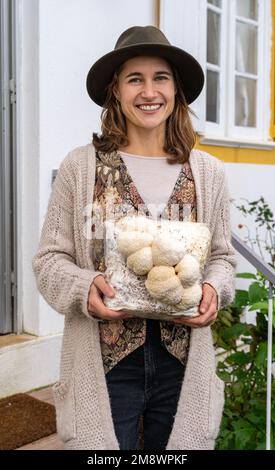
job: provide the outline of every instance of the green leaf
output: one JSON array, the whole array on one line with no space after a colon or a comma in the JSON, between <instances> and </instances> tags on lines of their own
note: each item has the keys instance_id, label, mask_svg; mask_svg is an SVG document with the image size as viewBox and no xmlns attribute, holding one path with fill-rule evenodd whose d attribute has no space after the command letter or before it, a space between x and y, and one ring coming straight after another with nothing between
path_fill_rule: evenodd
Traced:
<instances>
[{"instance_id":1,"label":"green leaf","mask_svg":"<svg viewBox=\"0 0 275 470\"><path fill-rule=\"evenodd\" d=\"M230 373L223 371L219 371L217 375L218 375L220 379L227 383L230 383L231 381L231 377Z\"/></svg>"},{"instance_id":2,"label":"green leaf","mask_svg":"<svg viewBox=\"0 0 275 470\"><path fill-rule=\"evenodd\" d=\"M246 417L252 424L257 425L262 425L263 429L265 426L265 419L266 421L265 415L253 413L251 410L251 412L247 413Z\"/></svg>"},{"instance_id":3,"label":"green leaf","mask_svg":"<svg viewBox=\"0 0 275 470\"><path fill-rule=\"evenodd\" d=\"M260 334L265 335L267 334L267 321L264 315L263 315L259 313L256 318L256 323L257 329Z\"/></svg>"},{"instance_id":4,"label":"green leaf","mask_svg":"<svg viewBox=\"0 0 275 470\"><path fill-rule=\"evenodd\" d=\"M256 279L256 275L251 273L238 273L237 272L236 277L239 278L254 279Z\"/></svg>"},{"instance_id":5,"label":"green leaf","mask_svg":"<svg viewBox=\"0 0 275 470\"><path fill-rule=\"evenodd\" d=\"M246 335L246 336L250 335L250 331L249 330L245 324L237 323L224 331L223 336L224 340L228 340L232 338L237 338L241 335Z\"/></svg>"},{"instance_id":6,"label":"green leaf","mask_svg":"<svg viewBox=\"0 0 275 470\"><path fill-rule=\"evenodd\" d=\"M242 395L243 390L244 388L244 384L241 382L235 382L232 386L232 390L235 396L238 396Z\"/></svg>"},{"instance_id":7,"label":"green leaf","mask_svg":"<svg viewBox=\"0 0 275 470\"><path fill-rule=\"evenodd\" d=\"M251 303L259 302L267 298L267 290L263 287L258 284L258 282L255 282L250 285L248 293L249 301Z\"/></svg>"},{"instance_id":8,"label":"green leaf","mask_svg":"<svg viewBox=\"0 0 275 470\"><path fill-rule=\"evenodd\" d=\"M230 320L229 320L225 317L221 317L220 319L221 323L222 323L228 327L231 327L231 323Z\"/></svg>"},{"instance_id":9,"label":"green leaf","mask_svg":"<svg viewBox=\"0 0 275 470\"><path fill-rule=\"evenodd\" d=\"M265 393L261 400L257 398L252 398L249 402L249 404L258 412L256 413L261 413L264 415L265 415L266 409L266 396Z\"/></svg>"},{"instance_id":10,"label":"green leaf","mask_svg":"<svg viewBox=\"0 0 275 470\"><path fill-rule=\"evenodd\" d=\"M248 293L246 290L242 290L238 289L235 292L235 297L233 305L234 306L237 308L241 308L240 309L248 304L249 299L248 298Z\"/></svg>"},{"instance_id":11,"label":"green leaf","mask_svg":"<svg viewBox=\"0 0 275 470\"><path fill-rule=\"evenodd\" d=\"M262 369L264 367L266 359L267 359L267 342L265 341L266 342L261 342L258 347L257 353L256 354L255 363L258 368L258 369Z\"/></svg>"},{"instance_id":12,"label":"green leaf","mask_svg":"<svg viewBox=\"0 0 275 470\"><path fill-rule=\"evenodd\" d=\"M233 423L233 428L237 431L243 429L245 429L253 431L254 429L254 425L247 420L242 418L239 418L238 420Z\"/></svg>"},{"instance_id":13,"label":"green leaf","mask_svg":"<svg viewBox=\"0 0 275 470\"><path fill-rule=\"evenodd\" d=\"M250 441L253 436L254 430L254 429L242 429L235 432L235 445L237 450L245 450L247 445Z\"/></svg>"},{"instance_id":14,"label":"green leaf","mask_svg":"<svg viewBox=\"0 0 275 470\"><path fill-rule=\"evenodd\" d=\"M266 314L268 311L268 301L264 301L260 302L257 302L251 305L248 310L250 311L257 310L263 310ZM275 303L273 300L273 313L275 313Z\"/></svg>"},{"instance_id":15,"label":"green leaf","mask_svg":"<svg viewBox=\"0 0 275 470\"><path fill-rule=\"evenodd\" d=\"M232 322L234 321L234 319L231 312L227 310L220 310L219 313L219 317L220 315L226 318Z\"/></svg>"},{"instance_id":16,"label":"green leaf","mask_svg":"<svg viewBox=\"0 0 275 470\"><path fill-rule=\"evenodd\" d=\"M227 350L231 349L231 346L224 342L220 336L217 340L217 346L220 348L224 348L222 349Z\"/></svg>"},{"instance_id":17,"label":"green leaf","mask_svg":"<svg viewBox=\"0 0 275 470\"><path fill-rule=\"evenodd\" d=\"M267 301L263 301L261 302L257 302L251 305L248 310L251 311L264 309L262 310L268 310L268 303Z\"/></svg>"},{"instance_id":18,"label":"green leaf","mask_svg":"<svg viewBox=\"0 0 275 470\"><path fill-rule=\"evenodd\" d=\"M239 380L245 380L247 376L247 374L245 370L244 371L241 367L236 369L235 368L232 372L232 376L233 375Z\"/></svg>"},{"instance_id":19,"label":"green leaf","mask_svg":"<svg viewBox=\"0 0 275 470\"><path fill-rule=\"evenodd\" d=\"M232 449L234 441L234 433L228 430L221 430L221 431L217 440L216 441L216 445L215 450L225 450Z\"/></svg>"},{"instance_id":20,"label":"green leaf","mask_svg":"<svg viewBox=\"0 0 275 470\"><path fill-rule=\"evenodd\" d=\"M251 362L251 355L250 353L246 353L242 351L240 352L234 353L227 357L227 360L229 363L241 365L247 364Z\"/></svg>"}]
</instances>

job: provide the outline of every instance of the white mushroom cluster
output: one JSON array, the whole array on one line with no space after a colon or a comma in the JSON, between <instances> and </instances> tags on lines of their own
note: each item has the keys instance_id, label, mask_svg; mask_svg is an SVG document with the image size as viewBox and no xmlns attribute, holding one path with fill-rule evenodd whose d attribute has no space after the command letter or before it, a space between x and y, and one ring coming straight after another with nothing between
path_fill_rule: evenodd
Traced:
<instances>
[{"instance_id":1,"label":"white mushroom cluster","mask_svg":"<svg viewBox=\"0 0 275 470\"><path fill-rule=\"evenodd\" d=\"M123 255L127 257L132 254L135 253L143 248L151 246L153 241L153 236L149 233L134 231L127 232L122 232L119 236L117 240L117 245L118 249ZM140 257L142 262L142 254Z\"/></svg>"},{"instance_id":2,"label":"white mushroom cluster","mask_svg":"<svg viewBox=\"0 0 275 470\"><path fill-rule=\"evenodd\" d=\"M192 236L192 246L193 250L190 253L190 245L184 237L173 237L169 231L162 230L158 231L156 227L150 219L143 218L139 220L131 218L125 218L121 223L117 238L117 246L118 250L126 259L127 267L138 276L147 276L145 282L145 286L151 297L165 303L173 306L179 311L183 311L198 305L202 296L202 290L200 282L201 278L201 274L202 260L199 255L205 242L205 238L197 243L200 248L196 249L196 240Z\"/></svg>"},{"instance_id":3,"label":"white mushroom cluster","mask_svg":"<svg viewBox=\"0 0 275 470\"><path fill-rule=\"evenodd\" d=\"M192 286L196 282L200 275L200 266L198 261L197 258L192 255L188 254L187 253L175 267L175 272L177 273L183 287L188 287Z\"/></svg>"},{"instance_id":4,"label":"white mushroom cluster","mask_svg":"<svg viewBox=\"0 0 275 470\"><path fill-rule=\"evenodd\" d=\"M153 262L155 266L165 265L170 266L174 266L180 262L183 257L186 247L184 241L171 238L170 233L161 233L156 236L152 244L152 250Z\"/></svg>"},{"instance_id":5,"label":"white mushroom cluster","mask_svg":"<svg viewBox=\"0 0 275 470\"><path fill-rule=\"evenodd\" d=\"M150 271L145 282L145 286L152 297L157 299L165 303L172 305L178 304L181 300L184 292L183 288L179 279L175 274L174 268L169 266L154 266Z\"/></svg>"}]
</instances>

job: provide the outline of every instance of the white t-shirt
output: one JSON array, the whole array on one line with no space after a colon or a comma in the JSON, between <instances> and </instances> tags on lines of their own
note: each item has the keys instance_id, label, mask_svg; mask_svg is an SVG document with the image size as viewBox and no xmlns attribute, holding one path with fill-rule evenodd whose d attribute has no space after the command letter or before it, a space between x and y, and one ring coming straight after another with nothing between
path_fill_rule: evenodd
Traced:
<instances>
[{"instance_id":1,"label":"white t-shirt","mask_svg":"<svg viewBox=\"0 0 275 470\"><path fill-rule=\"evenodd\" d=\"M157 218L163 211L170 197L182 167L181 163L172 165L168 163L166 157L151 157L139 155L135 155L123 152L119 152L127 167L129 173L140 195L154 218Z\"/></svg>"}]
</instances>

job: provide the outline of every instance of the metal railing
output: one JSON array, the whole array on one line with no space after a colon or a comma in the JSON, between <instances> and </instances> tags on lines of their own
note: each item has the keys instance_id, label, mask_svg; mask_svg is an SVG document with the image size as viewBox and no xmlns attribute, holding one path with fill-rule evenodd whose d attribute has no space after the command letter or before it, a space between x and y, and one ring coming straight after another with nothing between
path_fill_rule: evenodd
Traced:
<instances>
[{"instance_id":1,"label":"metal railing","mask_svg":"<svg viewBox=\"0 0 275 470\"><path fill-rule=\"evenodd\" d=\"M270 450L271 432L271 416L272 384L272 329L273 307L273 285L275 285L275 270L264 261L236 235L232 232L232 243L235 249L261 273L268 279L269 283L268 310L268 339L267 362L267 381L266 404L266 450Z\"/></svg>"}]
</instances>

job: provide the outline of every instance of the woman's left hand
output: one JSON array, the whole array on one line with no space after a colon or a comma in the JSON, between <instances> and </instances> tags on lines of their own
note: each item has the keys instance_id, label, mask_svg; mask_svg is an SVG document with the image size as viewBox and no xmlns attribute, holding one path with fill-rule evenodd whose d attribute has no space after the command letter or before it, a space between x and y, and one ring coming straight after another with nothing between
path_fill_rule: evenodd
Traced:
<instances>
[{"instance_id":1,"label":"woman's left hand","mask_svg":"<svg viewBox=\"0 0 275 470\"><path fill-rule=\"evenodd\" d=\"M199 310L200 315L194 318L189 317L185 316L174 318L171 320L176 323L185 324L192 327L199 327L208 326L215 322L218 313L217 311L218 299L216 291L210 284L204 283L202 287L202 298L200 303Z\"/></svg>"}]
</instances>

